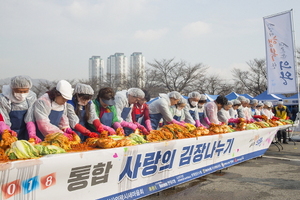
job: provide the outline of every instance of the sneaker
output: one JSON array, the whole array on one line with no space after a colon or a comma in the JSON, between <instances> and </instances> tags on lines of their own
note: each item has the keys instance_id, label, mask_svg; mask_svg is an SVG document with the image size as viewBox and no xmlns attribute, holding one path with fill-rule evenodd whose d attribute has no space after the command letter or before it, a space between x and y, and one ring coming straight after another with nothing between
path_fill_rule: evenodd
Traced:
<instances>
[{"instance_id":1,"label":"sneaker","mask_svg":"<svg viewBox=\"0 0 300 200\"><path fill-rule=\"evenodd\" d=\"M288 144L288 142L286 141L284 141L283 144Z\"/></svg>"}]
</instances>

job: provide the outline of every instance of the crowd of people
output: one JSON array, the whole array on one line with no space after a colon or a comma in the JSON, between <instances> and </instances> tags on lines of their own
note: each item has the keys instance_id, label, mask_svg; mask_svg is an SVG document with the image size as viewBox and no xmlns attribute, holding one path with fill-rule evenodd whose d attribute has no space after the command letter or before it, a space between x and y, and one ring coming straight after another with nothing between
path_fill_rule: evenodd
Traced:
<instances>
[{"instance_id":1,"label":"crowd of people","mask_svg":"<svg viewBox=\"0 0 300 200\"><path fill-rule=\"evenodd\" d=\"M6 130L20 139L27 140L32 137L36 143L41 142L47 134L56 133L61 133L71 139L74 132L84 141L90 137L98 137L101 132L106 131L111 135L116 134L117 129L121 131L127 136L139 128L144 134L148 134L151 130L155 130L165 124L175 123L181 126L186 126L185 123L189 123L197 126L209 127L211 123L218 124L225 124L234 125L238 118L243 118L249 122L253 122L260 119L258 116L266 115L269 120L274 116L284 119L291 117L291 113L287 107L283 105L282 101L278 102L277 106L273 107L272 102L259 102L255 99L250 100L242 96L230 101L225 96L219 95L215 101L207 102L207 96L196 91L189 93L187 99L176 91L159 94L159 98L149 103L151 98L148 91L136 88L115 92L112 88L106 87L99 90L95 99L93 99L94 91L91 86L85 84L77 83L74 89L71 84L65 80L60 80L54 88L47 92L37 99L36 94L30 90L32 86L32 82L30 78L25 76L16 76L11 79L11 84L2 86L2 92L0 95L0 133ZM286 131L277 135L279 142L283 138L283 143L287 143L286 138Z\"/></svg>"}]
</instances>

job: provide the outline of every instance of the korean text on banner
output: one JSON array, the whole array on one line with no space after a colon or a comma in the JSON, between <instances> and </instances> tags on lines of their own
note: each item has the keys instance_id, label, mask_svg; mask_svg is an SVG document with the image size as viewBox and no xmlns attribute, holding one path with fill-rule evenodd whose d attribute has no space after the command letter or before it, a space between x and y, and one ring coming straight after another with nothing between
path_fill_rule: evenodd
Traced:
<instances>
[{"instance_id":1,"label":"korean text on banner","mask_svg":"<svg viewBox=\"0 0 300 200\"><path fill-rule=\"evenodd\" d=\"M267 72L268 90L268 94L274 94L295 93L297 92L295 58L295 52L294 45L292 28L291 11L290 11L267 17L264 17L265 41L266 45L266 60Z\"/></svg>"}]
</instances>

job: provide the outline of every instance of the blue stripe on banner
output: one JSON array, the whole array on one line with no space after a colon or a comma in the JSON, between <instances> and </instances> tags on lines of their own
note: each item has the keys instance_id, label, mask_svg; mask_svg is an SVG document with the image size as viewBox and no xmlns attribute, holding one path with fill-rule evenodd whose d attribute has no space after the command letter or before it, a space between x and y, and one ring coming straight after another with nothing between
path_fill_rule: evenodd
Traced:
<instances>
[{"instance_id":1,"label":"blue stripe on banner","mask_svg":"<svg viewBox=\"0 0 300 200\"><path fill-rule=\"evenodd\" d=\"M102 198L97 200L126 200L137 199L156 193L161 191L175 186L192 180L206 175L228 167L232 166L251 159L261 156L265 153L267 149L263 149L261 150L240 156L239 156L223 161L194 170L168 178L164 179L145 185L112 195Z\"/></svg>"}]
</instances>

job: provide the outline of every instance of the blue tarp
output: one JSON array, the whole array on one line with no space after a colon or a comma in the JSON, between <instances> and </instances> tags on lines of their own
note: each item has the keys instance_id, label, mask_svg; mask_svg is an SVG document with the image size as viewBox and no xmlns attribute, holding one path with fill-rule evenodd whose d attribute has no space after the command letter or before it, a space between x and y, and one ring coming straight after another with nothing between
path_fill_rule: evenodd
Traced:
<instances>
[{"instance_id":1,"label":"blue tarp","mask_svg":"<svg viewBox=\"0 0 300 200\"><path fill-rule=\"evenodd\" d=\"M274 94L270 94L270 96L267 92L267 89L266 91L255 97L253 98L259 100L265 100L263 101L270 100L277 100L284 99L287 97L282 97L282 94L281 97L278 96Z\"/></svg>"},{"instance_id":2,"label":"blue tarp","mask_svg":"<svg viewBox=\"0 0 300 200\"><path fill-rule=\"evenodd\" d=\"M296 94L290 97L285 98L287 99L298 99L298 94Z\"/></svg>"},{"instance_id":3,"label":"blue tarp","mask_svg":"<svg viewBox=\"0 0 300 200\"><path fill-rule=\"evenodd\" d=\"M228 100L232 100L237 98L239 95L240 97L240 95L234 92L231 92L231 93L225 96Z\"/></svg>"},{"instance_id":4,"label":"blue tarp","mask_svg":"<svg viewBox=\"0 0 300 200\"><path fill-rule=\"evenodd\" d=\"M205 94L207 98L207 100L208 102L216 100L216 98L220 95L210 95L205 93Z\"/></svg>"},{"instance_id":5,"label":"blue tarp","mask_svg":"<svg viewBox=\"0 0 300 200\"><path fill-rule=\"evenodd\" d=\"M231 92L231 93L225 96L228 100L238 99L236 98L239 96L243 96L249 99L253 99L253 97L247 94L238 94L234 92Z\"/></svg>"},{"instance_id":6,"label":"blue tarp","mask_svg":"<svg viewBox=\"0 0 300 200\"><path fill-rule=\"evenodd\" d=\"M280 97L282 99L286 99L286 96L285 96L281 94L276 94L276 96Z\"/></svg>"}]
</instances>

